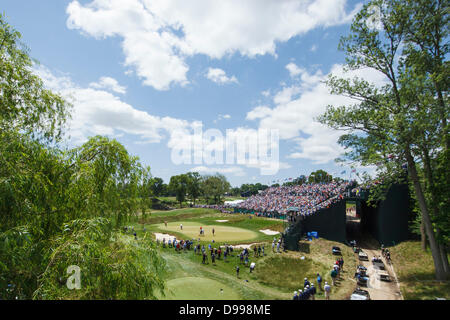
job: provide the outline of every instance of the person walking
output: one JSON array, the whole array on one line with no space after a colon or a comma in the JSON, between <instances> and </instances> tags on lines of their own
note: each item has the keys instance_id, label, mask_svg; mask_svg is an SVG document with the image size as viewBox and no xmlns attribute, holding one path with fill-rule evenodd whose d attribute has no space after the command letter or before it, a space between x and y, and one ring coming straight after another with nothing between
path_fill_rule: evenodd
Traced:
<instances>
[{"instance_id":1,"label":"person walking","mask_svg":"<svg viewBox=\"0 0 450 320\"><path fill-rule=\"evenodd\" d=\"M319 289L322 290L321 283L322 285L322 278L320 274L318 272L317 275L317 281Z\"/></svg>"},{"instance_id":2,"label":"person walking","mask_svg":"<svg viewBox=\"0 0 450 320\"><path fill-rule=\"evenodd\" d=\"M239 277L239 273L240 269L239 266L236 266L236 273L238 279Z\"/></svg>"},{"instance_id":3,"label":"person walking","mask_svg":"<svg viewBox=\"0 0 450 320\"><path fill-rule=\"evenodd\" d=\"M206 264L206 257L207 257L205 252L203 252L202 257L202 264Z\"/></svg>"},{"instance_id":4,"label":"person walking","mask_svg":"<svg viewBox=\"0 0 450 320\"><path fill-rule=\"evenodd\" d=\"M315 300L316 288L314 285L315 284L311 284L310 292L311 296L311 299L314 300Z\"/></svg>"},{"instance_id":5,"label":"person walking","mask_svg":"<svg viewBox=\"0 0 450 320\"><path fill-rule=\"evenodd\" d=\"M333 269L330 274L332 279L332 285L335 286L336 284L337 271L334 269Z\"/></svg>"},{"instance_id":6,"label":"person walking","mask_svg":"<svg viewBox=\"0 0 450 320\"><path fill-rule=\"evenodd\" d=\"M325 296L326 300L330 300L330 298L331 286L327 283L329 282L325 282L324 288L325 294Z\"/></svg>"},{"instance_id":7,"label":"person walking","mask_svg":"<svg viewBox=\"0 0 450 320\"><path fill-rule=\"evenodd\" d=\"M310 285L310 283L306 277L304 279L304 288L311 286Z\"/></svg>"}]
</instances>

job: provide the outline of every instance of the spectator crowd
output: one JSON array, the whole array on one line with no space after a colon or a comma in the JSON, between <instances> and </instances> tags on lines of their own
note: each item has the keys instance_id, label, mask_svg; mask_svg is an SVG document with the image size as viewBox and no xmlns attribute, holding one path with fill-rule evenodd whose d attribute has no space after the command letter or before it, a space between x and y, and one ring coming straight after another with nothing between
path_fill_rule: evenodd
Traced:
<instances>
[{"instance_id":1,"label":"spectator crowd","mask_svg":"<svg viewBox=\"0 0 450 320\"><path fill-rule=\"evenodd\" d=\"M294 215L310 215L321 209L330 207L330 205L343 199L343 194L348 185L347 182L337 183L339 182L329 182L331 183L308 184L289 186L272 187L265 190L256 195L251 196L243 202L237 205L237 208L251 211L259 215L271 216L276 215L284 215L295 212Z\"/></svg>"}]
</instances>

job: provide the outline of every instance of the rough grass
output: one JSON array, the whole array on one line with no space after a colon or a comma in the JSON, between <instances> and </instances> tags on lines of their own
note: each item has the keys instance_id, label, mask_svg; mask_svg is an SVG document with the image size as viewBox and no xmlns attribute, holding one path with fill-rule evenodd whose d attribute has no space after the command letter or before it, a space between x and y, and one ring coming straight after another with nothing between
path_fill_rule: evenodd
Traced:
<instances>
[{"instance_id":1,"label":"rough grass","mask_svg":"<svg viewBox=\"0 0 450 320\"><path fill-rule=\"evenodd\" d=\"M304 279L306 276L310 281L312 280L317 287L316 276L317 272L320 272L323 276L328 271L328 267L317 261L307 258L302 260L298 257L283 256L279 255L267 259L259 265L255 273L259 280L263 283L270 286L278 288L282 290L294 291L299 289L303 289Z\"/></svg>"},{"instance_id":2,"label":"rough grass","mask_svg":"<svg viewBox=\"0 0 450 320\"><path fill-rule=\"evenodd\" d=\"M419 241L407 241L390 248L391 258L398 278L400 282L400 286L404 299L409 300L426 300L440 298L450 299L450 281L439 282L435 280L435 271L432 256L429 250L425 252L421 249L421 245Z\"/></svg>"}]
</instances>

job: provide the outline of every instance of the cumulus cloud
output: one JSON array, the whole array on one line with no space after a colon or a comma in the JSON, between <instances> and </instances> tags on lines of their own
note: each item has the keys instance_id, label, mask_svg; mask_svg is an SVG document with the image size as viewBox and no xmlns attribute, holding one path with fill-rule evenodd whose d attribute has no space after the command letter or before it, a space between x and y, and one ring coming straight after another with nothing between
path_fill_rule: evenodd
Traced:
<instances>
[{"instance_id":1,"label":"cumulus cloud","mask_svg":"<svg viewBox=\"0 0 450 320\"><path fill-rule=\"evenodd\" d=\"M59 76L54 74L48 69L44 67L40 67L34 71L41 77L48 88L55 91L59 92L71 102L73 106L67 134L73 143L77 144L82 143L90 136L97 135L105 135L117 137L123 134L128 134L135 135L137 143L159 143L166 135L173 136L177 131L190 130L197 123L169 117L161 117L152 115L145 111L139 110L122 100L110 92L100 89L95 89L94 87L101 88L100 84L84 88L77 85L66 75Z\"/></svg>"},{"instance_id":2,"label":"cumulus cloud","mask_svg":"<svg viewBox=\"0 0 450 320\"><path fill-rule=\"evenodd\" d=\"M116 93L123 94L127 93L126 92L126 87L119 85L119 84L116 79L109 77L101 77L98 82L92 82L89 86L96 89L103 89L110 90Z\"/></svg>"},{"instance_id":3,"label":"cumulus cloud","mask_svg":"<svg viewBox=\"0 0 450 320\"><path fill-rule=\"evenodd\" d=\"M355 104L354 100L341 96L332 95L324 82L327 76L322 74L320 70L314 73L310 73L301 68L297 68L301 70L297 75L300 81L289 87L284 87L275 94L273 100L275 106L271 108L267 106L259 106L247 113L247 120L259 120L259 129L278 130L280 139L293 141L296 145L296 150L287 156L292 159L307 159L316 164L323 164L335 160L344 150L336 143L341 133L319 123L315 119L325 112L327 105L342 105ZM384 82L383 75L372 70L344 72L342 65L334 65L330 72L337 76L350 78L355 76L366 79L381 86ZM293 93L299 94L296 97Z\"/></svg>"},{"instance_id":4,"label":"cumulus cloud","mask_svg":"<svg viewBox=\"0 0 450 320\"><path fill-rule=\"evenodd\" d=\"M291 77L295 77L302 73L304 70L300 68L294 63L288 63L290 64L286 65L286 68L289 72Z\"/></svg>"},{"instance_id":5,"label":"cumulus cloud","mask_svg":"<svg viewBox=\"0 0 450 320\"><path fill-rule=\"evenodd\" d=\"M158 90L168 90L172 84L184 85L188 83L187 74L189 67L186 62L187 57L202 54L214 59L220 59L226 55L239 54L250 57L268 54L276 56L276 43L285 42L294 37L305 33L317 27L328 27L348 23L360 7L360 3L349 13L346 8L347 0L306 0L302 1L258 0L237 0L221 1L199 0L188 1L176 0L93 0L83 4L76 0L69 3L66 10L68 17L67 24L68 28L80 30L83 34L100 39L116 36L122 40L122 46L125 57L125 65L133 70L145 85L151 86Z\"/></svg>"},{"instance_id":6,"label":"cumulus cloud","mask_svg":"<svg viewBox=\"0 0 450 320\"><path fill-rule=\"evenodd\" d=\"M238 83L237 77L233 76L229 77L226 75L225 71L219 68L209 68L207 74L206 73L206 78L214 82L219 84Z\"/></svg>"}]
</instances>

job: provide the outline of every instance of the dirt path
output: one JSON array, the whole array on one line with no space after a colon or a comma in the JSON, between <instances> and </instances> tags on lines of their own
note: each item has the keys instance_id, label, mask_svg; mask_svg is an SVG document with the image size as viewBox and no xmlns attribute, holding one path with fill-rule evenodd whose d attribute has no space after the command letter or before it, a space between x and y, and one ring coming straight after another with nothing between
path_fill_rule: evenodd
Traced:
<instances>
[{"instance_id":1,"label":"dirt path","mask_svg":"<svg viewBox=\"0 0 450 320\"><path fill-rule=\"evenodd\" d=\"M366 243L361 243L360 245L362 249L368 256L369 261L360 261L360 264L367 268L367 273L370 279L367 287L367 291L369 291L370 296L372 300L403 300L403 297L401 293L396 275L392 265L389 265L386 261L384 257L382 257L381 250L373 248L373 245ZM385 270L381 270L377 267L372 264L372 259L374 256L379 257L381 256L385 266ZM388 273L391 280L390 282L383 281L379 280L379 273Z\"/></svg>"}]
</instances>

